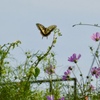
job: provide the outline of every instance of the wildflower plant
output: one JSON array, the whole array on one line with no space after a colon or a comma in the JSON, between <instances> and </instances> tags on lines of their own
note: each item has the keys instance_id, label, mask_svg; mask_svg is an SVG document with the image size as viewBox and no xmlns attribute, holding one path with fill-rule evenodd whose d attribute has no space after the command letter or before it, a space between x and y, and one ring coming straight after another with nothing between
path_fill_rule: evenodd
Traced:
<instances>
[{"instance_id":1,"label":"wildflower plant","mask_svg":"<svg viewBox=\"0 0 100 100\"><path fill-rule=\"evenodd\" d=\"M91 84L92 79L91 78L93 77L91 76L95 76L95 78L99 78L100 76L100 72L99 61L98 63L99 59L97 62L98 67L97 65L97 67L93 67L93 65L90 71L91 75L87 76L87 80L89 78L90 80L89 80L85 83L83 75L78 64L78 60L80 59L81 55L80 53L78 56L74 53L74 54L71 55L73 56L68 57L68 61L71 62L73 62L75 64L79 71L80 72L81 82L80 81L78 78L77 81L79 87L78 87L80 91L79 94L80 92L82 97L83 95L82 99L83 98L88 95L90 95L91 91L95 90L94 89L94 86L92 85ZM97 43L100 39L100 33L98 32L97 32L91 36L92 40L96 41ZM75 75L74 71L72 70L73 75L77 78ZM96 55L97 54L94 55L93 53L94 56L98 58L98 54ZM98 53L98 51L95 52ZM91 50L93 50L92 48ZM69 68L68 69L69 71ZM64 73L65 75L65 72Z\"/></svg>"},{"instance_id":2,"label":"wildflower plant","mask_svg":"<svg viewBox=\"0 0 100 100\"><path fill-rule=\"evenodd\" d=\"M75 53L72 54L72 56L68 57L68 61L75 64L78 69L79 70L81 79L79 81L79 78L77 78L72 67L71 66L66 70L68 71L65 71L63 76L62 77L63 80L67 80L65 79L70 78L72 77L70 75L73 74L74 76L75 77L76 77L78 86L77 88L77 92L79 95L78 97L82 99L83 98L84 100L86 96L90 96L92 91L92 94L95 90L96 92L98 91L98 87L94 87L92 84L93 79L91 78L95 76L96 79L99 79L100 75L100 67L99 54L100 40L100 33L98 32L94 33L93 34L91 37L92 40L99 43L97 48L95 52L94 51L94 50L91 46L90 49L94 58L91 65L90 70L86 78L86 81L85 81L81 70L78 64L80 57L81 59L81 54L78 54L78 55ZM97 25L85 24L80 23L78 24L73 25L73 27L77 25L88 25L93 26L100 27L100 26ZM96 60L97 66L94 66L94 63ZM69 72L71 73L69 74L67 73ZM69 70L70 68L70 71Z\"/></svg>"},{"instance_id":3,"label":"wildflower plant","mask_svg":"<svg viewBox=\"0 0 100 100\"><path fill-rule=\"evenodd\" d=\"M41 52L40 50L35 53L31 53L30 51L24 53L26 58L25 57L25 61L21 64L18 64L15 68L15 66L13 67L11 66L9 61L8 59L10 55L10 51L21 44L21 42L19 41L2 45L0 45L0 100L12 100L16 98L16 99L21 100L19 99L28 100L32 99L35 100L47 100L46 96L49 94L49 92L48 91L46 92L44 91L43 93L41 90L41 92L37 90L39 86L38 82L37 85L37 89L33 88L32 81L34 81L34 82L38 79L41 72L45 70L41 70L41 69L45 69L46 73L52 75L50 74L55 73L55 63L54 55L51 51L53 47L55 47L56 42L57 40L57 36L60 36L61 34L59 29L56 29L54 32L53 39L50 46L48 46L48 48L46 52ZM41 68L42 64L44 65L43 68ZM42 63L45 62L47 63ZM50 68L49 66L50 64ZM5 91L7 92L4 92ZM7 96L4 96L5 95Z\"/></svg>"},{"instance_id":4,"label":"wildflower plant","mask_svg":"<svg viewBox=\"0 0 100 100\"><path fill-rule=\"evenodd\" d=\"M91 39L95 42L99 43L97 48L95 53L94 50L91 46L90 49L92 54L94 58L92 62L92 64L89 73L86 77L87 77L85 82L85 80L82 72L79 65L79 61L80 61L82 56L79 52L79 54L74 53L70 56L68 57L67 61L73 64L73 67L72 65L67 68L66 69L62 75L63 76L59 76L59 72L58 75L56 71L57 66L57 62L55 58L55 54L52 50L52 48L54 48L57 41L57 36L61 36L60 30L59 29L55 29L54 32L53 39L50 46L49 45L46 51L47 52L38 51L34 53L33 53L29 51L25 52L25 60L23 63L19 64L15 67L15 65L13 68L11 63L9 60L11 52L11 50L13 50L21 44L21 42L19 41L2 45L0 45L0 100L15 100L16 97L16 100L74 100L74 97L76 97L76 100L83 100L89 96L91 96L95 90L99 95L98 88L92 84L93 78L99 79L100 75L100 62L99 58L100 54L99 55L100 39L100 33L98 32L92 34ZM75 80L77 80L77 85L76 83L73 85L76 85L76 90L74 92L74 86L68 82L70 81L72 77L71 75L73 74ZM80 78L76 76L74 70L77 67L80 74ZM44 84L48 87L44 89L44 86L41 85ZM94 62L95 60L97 65L94 66ZM93 26L100 27L97 24ZM93 98L93 100L96 100L94 97ZM82 25L82 23L78 24L81 25ZM40 86L42 86L41 90L40 87ZM73 27L75 26L77 25L73 25ZM76 94L75 96L75 92L76 91ZM41 79L42 77L42 81ZM60 79L60 83L59 81ZM47 81L47 85L46 83Z\"/></svg>"}]
</instances>

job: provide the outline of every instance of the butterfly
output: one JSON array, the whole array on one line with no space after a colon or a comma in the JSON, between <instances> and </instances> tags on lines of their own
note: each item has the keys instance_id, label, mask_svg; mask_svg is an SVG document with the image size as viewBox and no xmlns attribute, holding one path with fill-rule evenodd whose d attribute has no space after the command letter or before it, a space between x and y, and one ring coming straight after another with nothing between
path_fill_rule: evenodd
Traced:
<instances>
[{"instance_id":1,"label":"butterfly","mask_svg":"<svg viewBox=\"0 0 100 100\"><path fill-rule=\"evenodd\" d=\"M51 33L57 26L56 25L52 25L46 28L46 27L39 23L36 23L37 28L39 29L41 34L43 37L41 38L46 37L48 37Z\"/></svg>"}]
</instances>

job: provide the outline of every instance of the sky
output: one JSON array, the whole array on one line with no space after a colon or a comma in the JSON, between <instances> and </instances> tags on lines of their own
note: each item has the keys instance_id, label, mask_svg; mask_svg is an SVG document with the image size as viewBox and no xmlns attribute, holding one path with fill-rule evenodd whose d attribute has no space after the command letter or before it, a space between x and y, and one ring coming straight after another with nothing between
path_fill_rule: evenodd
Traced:
<instances>
[{"instance_id":1,"label":"sky","mask_svg":"<svg viewBox=\"0 0 100 100\"><path fill-rule=\"evenodd\" d=\"M80 26L72 27L73 24L77 24L81 22L83 23L96 24L100 25L100 0L0 0L0 37L1 37L0 41L0 45L2 45L9 42L13 42L17 40L19 40L23 43L19 46L22 48L17 48L12 52L14 56L15 56L19 63L23 62L25 60L23 51L30 51L35 52L39 50L45 52L50 44L51 44L53 36L53 34L52 34L47 38L49 39L45 38L42 39L42 37L39 31L36 26L36 23L40 23L47 27L51 25L57 25L57 28L59 28L62 34L62 36L58 38L57 42L54 49L53 50L56 54L57 65L59 70L58 71L59 74L63 74L63 73L67 68L70 65L75 65L72 63L68 62L68 57L69 57L74 53L79 54L79 52L82 56L79 61L79 65L84 75L86 76L91 65L93 56L92 55L89 49L89 46L97 47L97 43L91 40L91 35L96 32L100 32L100 28L88 26Z\"/></svg>"}]
</instances>

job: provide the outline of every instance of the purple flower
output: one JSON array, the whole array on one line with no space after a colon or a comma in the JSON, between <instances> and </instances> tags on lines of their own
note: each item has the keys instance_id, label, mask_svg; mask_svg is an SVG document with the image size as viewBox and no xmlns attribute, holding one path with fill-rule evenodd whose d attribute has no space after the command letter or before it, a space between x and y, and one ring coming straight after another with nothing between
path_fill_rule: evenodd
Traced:
<instances>
[{"instance_id":1,"label":"purple flower","mask_svg":"<svg viewBox=\"0 0 100 100\"><path fill-rule=\"evenodd\" d=\"M81 54L78 55L78 58L75 53L70 57L69 56L68 61L72 62L77 63L77 61L81 56Z\"/></svg>"},{"instance_id":2,"label":"purple flower","mask_svg":"<svg viewBox=\"0 0 100 100\"><path fill-rule=\"evenodd\" d=\"M100 68L95 67L91 69L91 73L93 77L94 76L94 74L97 79L100 75Z\"/></svg>"},{"instance_id":3,"label":"purple flower","mask_svg":"<svg viewBox=\"0 0 100 100\"><path fill-rule=\"evenodd\" d=\"M69 78L71 73L69 69L65 72L64 73L64 74L62 78L62 80L67 80L65 79Z\"/></svg>"},{"instance_id":4,"label":"purple flower","mask_svg":"<svg viewBox=\"0 0 100 100\"><path fill-rule=\"evenodd\" d=\"M65 100L65 98L63 97L61 98L57 100Z\"/></svg>"},{"instance_id":5,"label":"purple flower","mask_svg":"<svg viewBox=\"0 0 100 100\"><path fill-rule=\"evenodd\" d=\"M49 66L45 68L45 72L49 74L50 75L54 73L55 73L55 66L49 65L51 66Z\"/></svg>"},{"instance_id":6,"label":"purple flower","mask_svg":"<svg viewBox=\"0 0 100 100\"><path fill-rule=\"evenodd\" d=\"M54 96L53 95L49 95L48 97L47 95L47 100L54 100Z\"/></svg>"},{"instance_id":7,"label":"purple flower","mask_svg":"<svg viewBox=\"0 0 100 100\"><path fill-rule=\"evenodd\" d=\"M99 41L100 39L100 33L98 32L97 32L91 36L92 40L97 41Z\"/></svg>"}]
</instances>

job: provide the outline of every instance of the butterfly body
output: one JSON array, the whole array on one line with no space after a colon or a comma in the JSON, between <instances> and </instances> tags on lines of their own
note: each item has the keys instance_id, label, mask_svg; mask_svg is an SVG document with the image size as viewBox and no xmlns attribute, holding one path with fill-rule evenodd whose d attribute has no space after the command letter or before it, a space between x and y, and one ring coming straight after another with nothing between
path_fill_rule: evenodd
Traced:
<instances>
[{"instance_id":1,"label":"butterfly body","mask_svg":"<svg viewBox=\"0 0 100 100\"><path fill-rule=\"evenodd\" d=\"M36 25L40 31L40 32L43 37L48 37L51 33L57 26L56 25L52 25L48 27L45 27L41 24L37 23Z\"/></svg>"}]
</instances>

